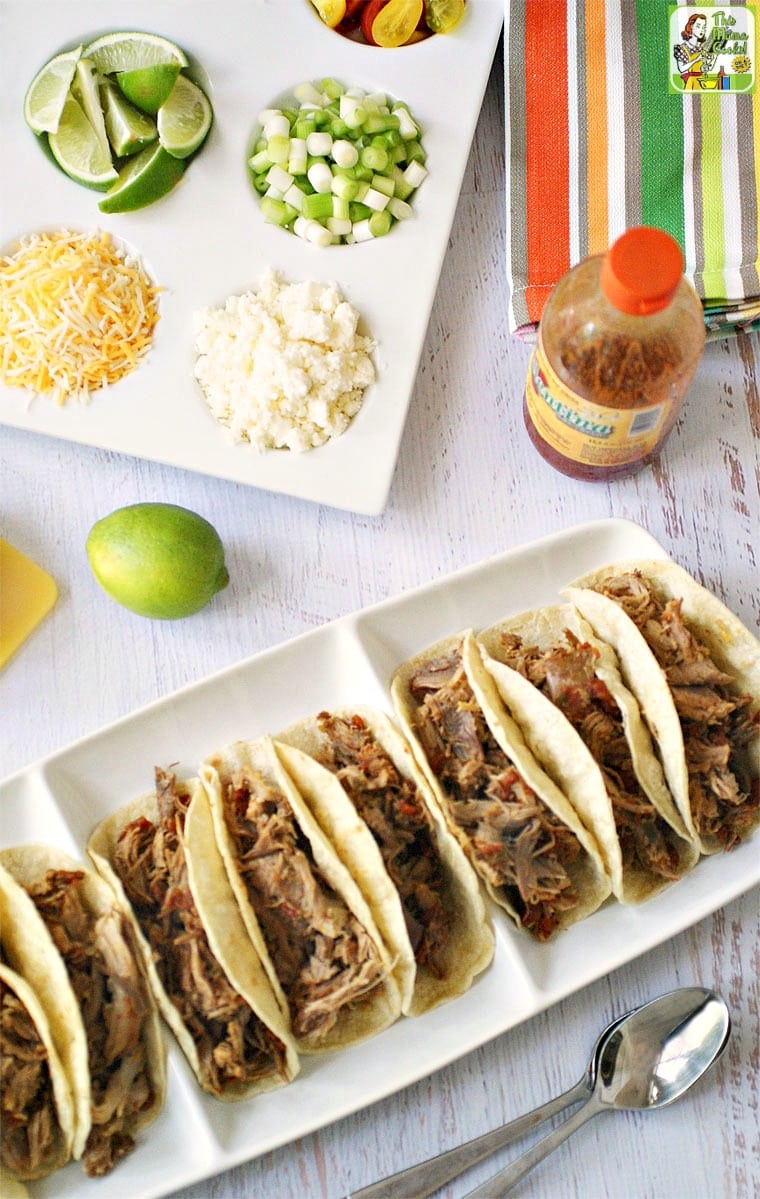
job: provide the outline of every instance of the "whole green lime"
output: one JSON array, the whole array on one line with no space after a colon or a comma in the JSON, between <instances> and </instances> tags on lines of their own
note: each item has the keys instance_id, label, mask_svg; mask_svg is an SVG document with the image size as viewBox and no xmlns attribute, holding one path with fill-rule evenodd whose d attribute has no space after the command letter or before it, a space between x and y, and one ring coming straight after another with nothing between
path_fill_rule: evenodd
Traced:
<instances>
[{"instance_id":1,"label":"whole green lime","mask_svg":"<svg viewBox=\"0 0 760 1199\"><path fill-rule=\"evenodd\" d=\"M88 536L86 550L95 578L110 596L129 610L146 617L169 620L183 618L201 610L229 581L221 539L212 525L201 516L180 506L156 502L145 502L120 508L95 523Z\"/></svg>"}]
</instances>

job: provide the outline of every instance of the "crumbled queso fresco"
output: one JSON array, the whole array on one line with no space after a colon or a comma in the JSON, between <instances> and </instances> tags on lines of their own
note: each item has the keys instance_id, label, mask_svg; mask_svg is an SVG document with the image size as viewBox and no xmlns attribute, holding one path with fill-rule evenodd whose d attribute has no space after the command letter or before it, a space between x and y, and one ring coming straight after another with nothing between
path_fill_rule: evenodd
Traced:
<instances>
[{"instance_id":1,"label":"crumbled queso fresco","mask_svg":"<svg viewBox=\"0 0 760 1199\"><path fill-rule=\"evenodd\" d=\"M360 314L344 299L337 285L308 281L288 284L270 267L260 278L257 290L229 297L223 307L202 309L195 314L196 377L212 415L229 430L233 440L248 442L259 450L286 449L300 452L312 449L343 433L361 406L365 390L376 378L371 354L376 342L356 332Z\"/></svg>"}]
</instances>

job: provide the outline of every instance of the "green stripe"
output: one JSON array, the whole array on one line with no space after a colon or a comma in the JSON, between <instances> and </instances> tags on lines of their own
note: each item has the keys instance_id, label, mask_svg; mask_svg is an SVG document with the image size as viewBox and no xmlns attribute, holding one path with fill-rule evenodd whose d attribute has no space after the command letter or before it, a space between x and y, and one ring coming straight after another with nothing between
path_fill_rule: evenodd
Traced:
<instances>
[{"instance_id":1,"label":"green stripe","mask_svg":"<svg viewBox=\"0 0 760 1199\"><path fill-rule=\"evenodd\" d=\"M726 296L725 280L722 274L726 263L724 225L724 204L721 159L722 145L720 106L725 102L720 95L704 93L696 97L700 105L699 115L701 122L702 141L701 176L703 220L703 240L705 248L705 269L704 276L705 294L713 296ZM737 234L739 223L739 214L737 214Z\"/></svg>"},{"instance_id":2,"label":"green stripe","mask_svg":"<svg viewBox=\"0 0 760 1199\"><path fill-rule=\"evenodd\" d=\"M669 52L668 3L661 0L636 0L636 16L638 35L641 135L642 222L666 230L677 240L686 255L684 220L683 189L684 184L683 97L668 91Z\"/></svg>"}]
</instances>

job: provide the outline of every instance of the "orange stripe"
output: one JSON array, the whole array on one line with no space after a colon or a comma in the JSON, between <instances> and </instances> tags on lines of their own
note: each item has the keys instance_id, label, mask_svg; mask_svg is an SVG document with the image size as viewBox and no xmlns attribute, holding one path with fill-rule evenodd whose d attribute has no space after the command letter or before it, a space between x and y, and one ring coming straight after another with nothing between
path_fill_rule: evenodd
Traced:
<instances>
[{"instance_id":1,"label":"orange stripe","mask_svg":"<svg viewBox=\"0 0 760 1199\"><path fill-rule=\"evenodd\" d=\"M587 156L588 236L588 254L601 253L608 248L607 123L605 0L586 0L586 92Z\"/></svg>"},{"instance_id":2,"label":"orange stripe","mask_svg":"<svg viewBox=\"0 0 760 1199\"><path fill-rule=\"evenodd\" d=\"M551 287L569 269L569 193L568 98L566 0L527 0L525 17L526 153L527 260L529 265L529 274L525 297L530 319L538 320Z\"/></svg>"}]
</instances>

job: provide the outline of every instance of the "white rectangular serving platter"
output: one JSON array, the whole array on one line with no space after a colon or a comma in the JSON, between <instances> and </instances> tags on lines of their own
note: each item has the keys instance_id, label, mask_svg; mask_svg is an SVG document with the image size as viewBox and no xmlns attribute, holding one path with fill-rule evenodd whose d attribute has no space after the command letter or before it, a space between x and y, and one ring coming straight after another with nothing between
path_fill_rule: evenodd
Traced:
<instances>
[{"instance_id":1,"label":"white rectangular serving platter","mask_svg":"<svg viewBox=\"0 0 760 1199\"><path fill-rule=\"evenodd\" d=\"M0 787L0 846L43 840L79 857L94 825L109 812L150 788L154 766L176 763L179 774L192 774L203 757L234 739L274 733L302 717L338 704L373 704L390 712L388 680L403 660L444 636L468 627L482 628L511 613L559 600L559 588L582 572L623 557L665 557L662 548L646 531L625 520L605 520L576 527L514 550L314 630L179 691L7 779ZM88 1183L77 1164L30 1188L34 1196L79 1199L90 1193L97 1199L153 1199L262 1154L358 1110L422 1078L675 935L760 882L757 838L729 854L702 859L687 877L638 908L611 902L546 946L534 943L516 930L501 911L492 909L497 946L493 963L465 995L421 1017L401 1019L388 1030L358 1046L320 1058L304 1059L300 1075L288 1087L235 1105L220 1103L202 1094L175 1044L170 1042L167 1104L156 1122L141 1135L137 1149L107 1177Z\"/></svg>"},{"instance_id":2,"label":"white rectangular serving platter","mask_svg":"<svg viewBox=\"0 0 760 1199\"><path fill-rule=\"evenodd\" d=\"M108 229L138 253L163 291L159 324L150 354L137 370L106 391L94 392L90 405L55 406L49 399L0 385L0 424L145 458L365 514L378 514L385 506L469 151L503 20L503 0L470 0L464 20L455 31L400 49L383 49L352 42L324 26L308 0L132 0L126 7L109 0L2 0L0 7L0 134L4 158L0 211L0 249L6 253L23 234L56 229ZM367 390L362 409L343 436L307 454L273 451L262 454L246 444L234 444L209 413L194 377L193 312L255 287L266 266L279 270L287 281L335 282L361 315L366 330L376 341L377 382ZM50 163L23 119L23 95L39 67L61 49L124 27L161 33L181 46L207 83L216 118L208 140L176 189L156 204L132 213L104 216L97 208L99 194L77 185ZM422 127L429 174L413 200L415 218L398 224L387 237L359 245L319 248L264 222L247 176L246 150L258 113L302 81L328 77L405 100Z\"/></svg>"}]
</instances>

